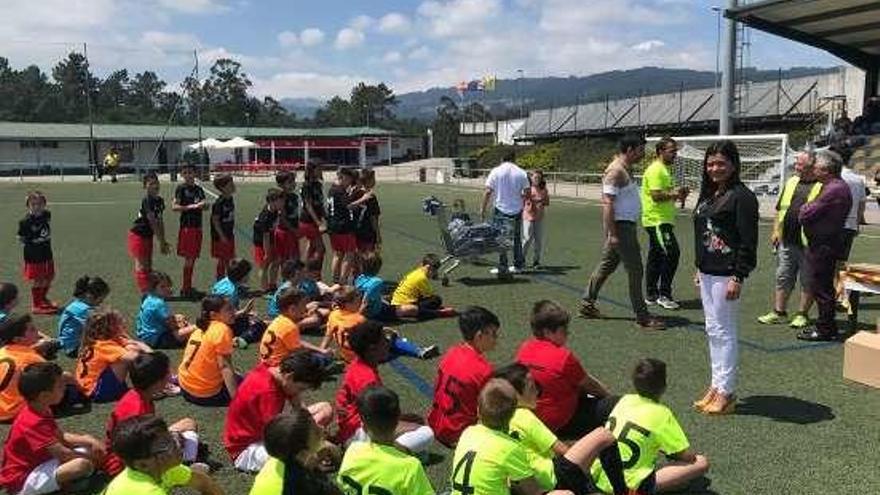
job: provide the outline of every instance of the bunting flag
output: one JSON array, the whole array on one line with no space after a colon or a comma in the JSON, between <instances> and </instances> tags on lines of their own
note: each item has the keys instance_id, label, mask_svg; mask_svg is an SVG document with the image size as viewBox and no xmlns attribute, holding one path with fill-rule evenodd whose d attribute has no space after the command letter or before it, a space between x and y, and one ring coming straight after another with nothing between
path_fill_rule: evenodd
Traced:
<instances>
[{"instance_id":1,"label":"bunting flag","mask_svg":"<svg viewBox=\"0 0 880 495\"><path fill-rule=\"evenodd\" d=\"M470 92L475 92L482 91L484 90L483 81L481 80L472 80L467 83L467 90Z\"/></svg>"},{"instance_id":2,"label":"bunting flag","mask_svg":"<svg viewBox=\"0 0 880 495\"><path fill-rule=\"evenodd\" d=\"M464 94L464 93L468 91L468 82L466 81L460 81L460 82L456 84L455 88L461 98Z\"/></svg>"},{"instance_id":3,"label":"bunting flag","mask_svg":"<svg viewBox=\"0 0 880 495\"><path fill-rule=\"evenodd\" d=\"M495 91L496 87L496 75L488 75L483 77L483 84L484 90L488 92Z\"/></svg>"}]
</instances>

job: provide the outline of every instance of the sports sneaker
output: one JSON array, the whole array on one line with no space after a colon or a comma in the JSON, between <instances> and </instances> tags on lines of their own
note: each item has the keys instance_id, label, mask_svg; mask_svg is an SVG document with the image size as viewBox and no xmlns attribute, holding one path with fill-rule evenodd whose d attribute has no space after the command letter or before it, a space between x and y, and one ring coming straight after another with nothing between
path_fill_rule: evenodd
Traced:
<instances>
[{"instance_id":1,"label":"sports sneaker","mask_svg":"<svg viewBox=\"0 0 880 495\"><path fill-rule=\"evenodd\" d=\"M658 304L658 300L657 298L653 298L649 296L644 299L644 302L649 306L653 306Z\"/></svg>"},{"instance_id":2,"label":"sports sneaker","mask_svg":"<svg viewBox=\"0 0 880 495\"><path fill-rule=\"evenodd\" d=\"M665 309L670 310L676 310L680 308L679 303L672 299L668 297L664 296L660 296L657 300L657 304Z\"/></svg>"},{"instance_id":3,"label":"sports sneaker","mask_svg":"<svg viewBox=\"0 0 880 495\"><path fill-rule=\"evenodd\" d=\"M792 328L799 329L803 329L809 326L809 320L805 315L801 313L797 313L792 319L789 325Z\"/></svg>"},{"instance_id":4,"label":"sports sneaker","mask_svg":"<svg viewBox=\"0 0 880 495\"><path fill-rule=\"evenodd\" d=\"M439 357L441 353L439 347L436 345L431 345L423 350L420 354L419 358L423 360L430 360Z\"/></svg>"},{"instance_id":5,"label":"sports sneaker","mask_svg":"<svg viewBox=\"0 0 880 495\"><path fill-rule=\"evenodd\" d=\"M601 319L602 315L593 301L582 301L581 305L579 309L579 314L582 318L589 319Z\"/></svg>"},{"instance_id":6,"label":"sports sneaker","mask_svg":"<svg viewBox=\"0 0 880 495\"><path fill-rule=\"evenodd\" d=\"M781 313L774 310L770 312L757 318L757 321L762 324L769 325L774 325L786 323L788 319L787 314L783 312Z\"/></svg>"},{"instance_id":7,"label":"sports sneaker","mask_svg":"<svg viewBox=\"0 0 880 495\"><path fill-rule=\"evenodd\" d=\"M58 313L58 308L46 305L40 305L36 306L32 306L31 313L38 315L53 315Z\"/></svg>"}]
</instances>

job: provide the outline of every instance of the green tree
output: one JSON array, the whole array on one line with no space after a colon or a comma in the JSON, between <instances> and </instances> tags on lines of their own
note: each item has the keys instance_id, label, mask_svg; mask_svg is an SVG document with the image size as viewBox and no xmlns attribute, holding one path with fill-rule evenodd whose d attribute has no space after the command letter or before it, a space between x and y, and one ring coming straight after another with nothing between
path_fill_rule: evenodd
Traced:
<instances>
[{"instance_id":1,"label":"green tree","mask_svg":"<svg viewBox=\"0 0 880 495\"><path fill-rule=\"evenodd\" d=\"M202 101L202 122L214 125L240 125L247 122L257 115L259 109L248 95L248 91L252 84L246 73L243 72L241 64L233 59L218 59L211 67L209 76L202 86L202 93L204 97Z\"/></svg>"},{"instance_id":2,"label":"green tree","mask_svg":"<svg viewBox=\"0 0 880 495\"><path fill-rule=\"evenodd\" d=\"M328 101L325 106L316 112L314 120L318 126L330 126L343 127L355 125L355 113L350 102L337 96Z\"/></svg>"},{"instance_id":3,"label":"green tree","mask_svg":"<svg viewBox=\"0 0 880 495\"><path fill-rule=\"evenodd\" d=\"M360 82L351 90L350 105L356 116L355 121L363 126L383 126L395 120L394 111L397 101L392 90L383 83L376 85L370 85Z\"/></svg>"},{"instance_id":4,"label":"green tree","mask_svg":"<svg viewBox=\"0 0 880 495\"><path fill-rule=\"evenodd\" d=\"M458 155L458 141L459 129L462 113L453 99L447 96L442 96L437 109L437 114L432 124L434 139L434 155L438 156L453 157Z\"/></svg>"},{"instance_id":5,"label":"green tree","mask_svg":"<svg viewBox=\"0 0 880 495\"><path fill-rule=\"evenodd\" d=\"M97 91L100 81L92 75L88 66L88 62L82 54L71 52L66 59L58 63L52 70L52 76L58 87L59 109L64 119L70 121L82 121L86 119L88 114L87 100L87 89L93 103L98 95Z\"/></svg>"}]
</instances>

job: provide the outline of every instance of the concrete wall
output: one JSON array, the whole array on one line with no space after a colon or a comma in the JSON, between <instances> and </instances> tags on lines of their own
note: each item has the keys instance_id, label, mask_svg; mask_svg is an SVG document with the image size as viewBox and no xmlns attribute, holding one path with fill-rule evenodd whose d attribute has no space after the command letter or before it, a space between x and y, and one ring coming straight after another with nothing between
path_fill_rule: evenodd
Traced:
<instances>
[{"instance_id":1,"label":"concrete wall","mask_svg":"<svg viewBox=\"0 0 880 495\"><path fill-rule=\"evenodd\" d=\"M57 141L57 148L41 147L22 147L21 141L0 141L0 163L17 163L50 164L64 163L69 164L84 164L88 162L88 146L86 142L70 141Z\"/></svg>"}]
</instances>

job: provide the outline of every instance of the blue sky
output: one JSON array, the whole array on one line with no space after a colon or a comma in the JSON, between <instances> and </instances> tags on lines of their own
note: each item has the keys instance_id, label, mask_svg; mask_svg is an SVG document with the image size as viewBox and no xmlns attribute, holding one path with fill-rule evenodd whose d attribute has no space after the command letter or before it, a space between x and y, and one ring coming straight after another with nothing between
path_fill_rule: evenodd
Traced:
<instances>
[{"instance_id":1,"label":"blue sky","mask_svg":"<svg viewBox=\"0 0 880 495\"><path fill-rule=\"evenodd\" d=\"M0 19L0 55L7 56L16 67L34 63L48 68L68 51L88 42L91 63L99 73L121 66L135 71L152 69L170 82L178 82L192 70L192 50L197 49L204 69L220 56L238 59L254 82L254 92L282 97L327 97L346 94L357 81L385 82L398 92L454 85L457 81L494 73L500 78L513 78L521 68L527 77L581 75L648 65L715 70L716 14L710 8L722 0L365 0L40 0L4 0L6 15ZM751 63L763 68L839 65L843 62L825 53L752 30Z\"/></svg>"}]
</instances>

